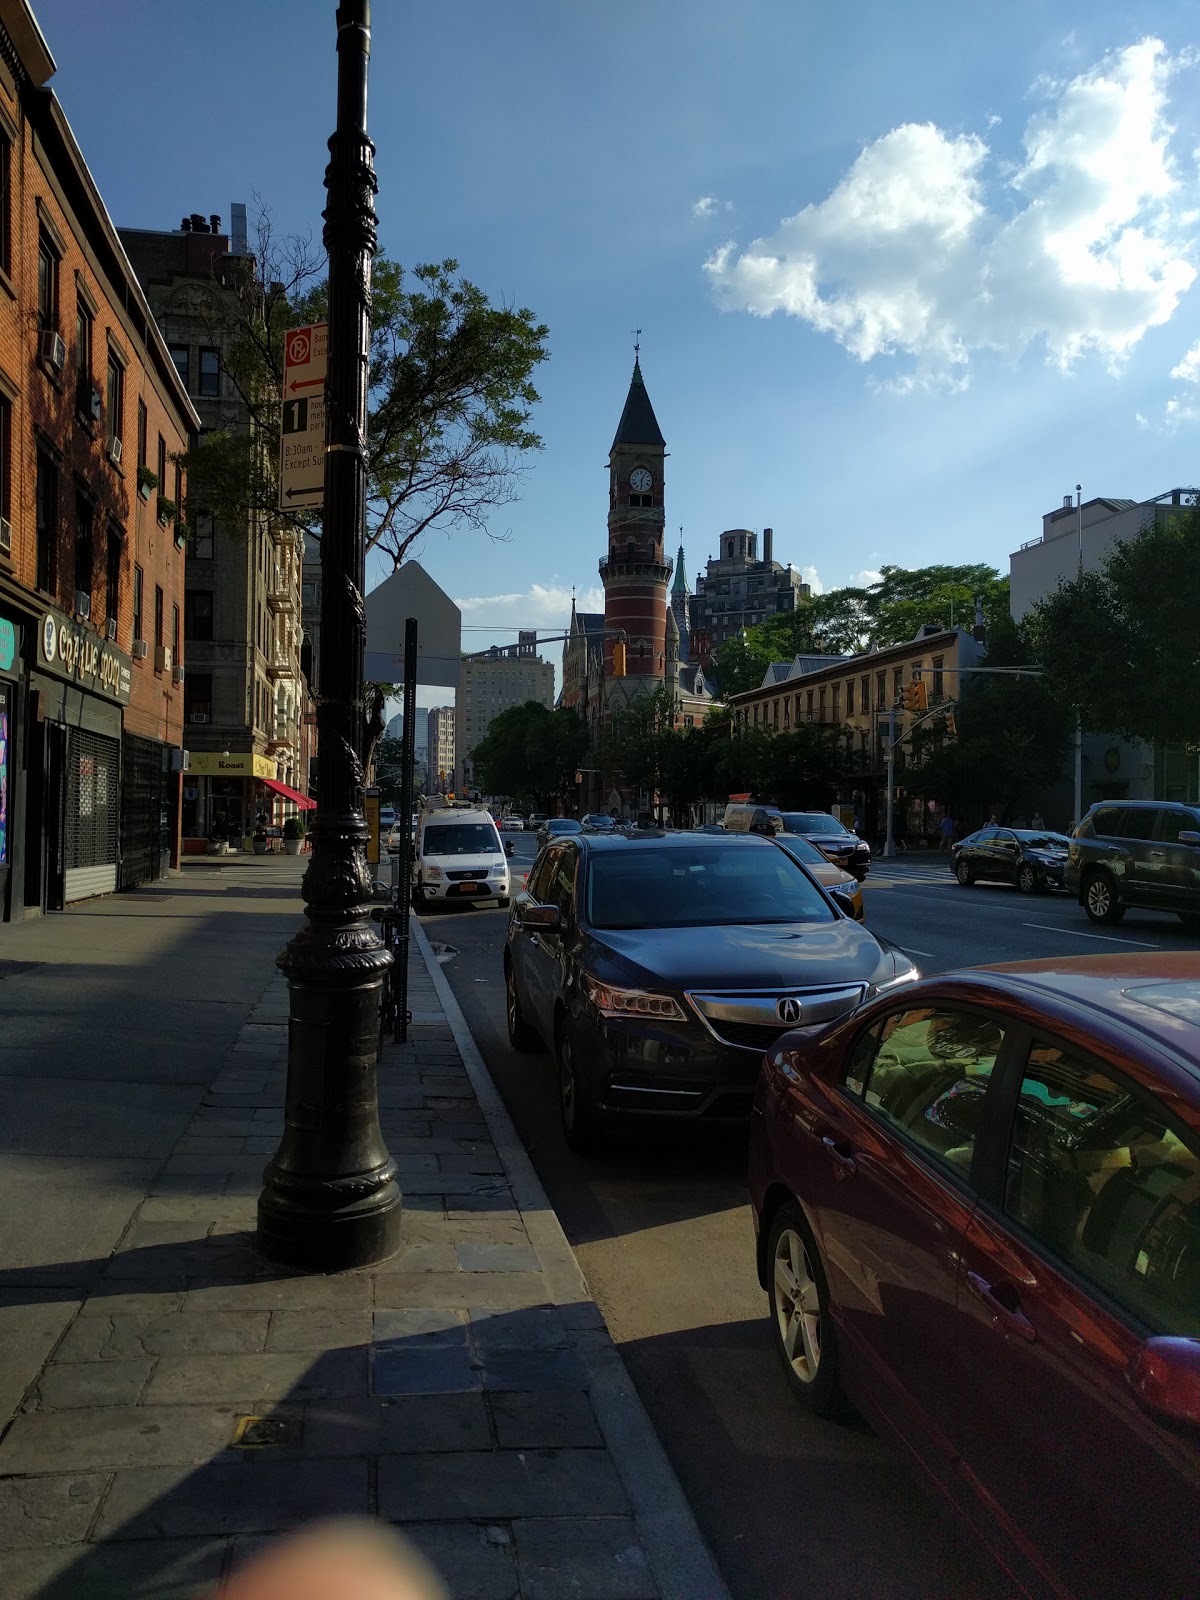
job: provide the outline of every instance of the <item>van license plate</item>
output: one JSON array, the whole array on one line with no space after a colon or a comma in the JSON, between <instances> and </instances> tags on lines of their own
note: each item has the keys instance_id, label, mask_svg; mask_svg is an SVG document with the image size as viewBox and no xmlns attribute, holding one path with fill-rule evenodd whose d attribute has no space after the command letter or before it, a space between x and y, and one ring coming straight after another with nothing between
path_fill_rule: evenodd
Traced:
<instances>
[{"instance_id":1,"label":"van license plate","mask_svg":"<svg viewBox=\"0 0 1200 1600\"><path fill-rule=\"evenodd\" d=\"M474 882L463 882L460 886L461 892L477 892L479 888L479 884Z\"/></svg>"}]
</instances>

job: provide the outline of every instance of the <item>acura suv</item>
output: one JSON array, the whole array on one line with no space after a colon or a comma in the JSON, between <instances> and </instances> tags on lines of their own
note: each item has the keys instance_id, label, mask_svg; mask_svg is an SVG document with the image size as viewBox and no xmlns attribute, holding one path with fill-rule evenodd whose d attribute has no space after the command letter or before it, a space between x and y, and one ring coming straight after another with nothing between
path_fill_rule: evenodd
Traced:
<instances>
[{"instance_id":1,"label":"acura suv","mask_svg":"<svg viewBox=\"0 0 1200 1600\"><path fill-rule=\"evenodd\" d=\"M1129 906L1175 913L1187 926L1200 931L1200 807L1174 802L1144 801L1105 801L1092 806L1078 826L1070 843L1066 869L1066 888L1075 895L1093 921L1112 924L1120 920Z\"/></svg>"}]
</instances>

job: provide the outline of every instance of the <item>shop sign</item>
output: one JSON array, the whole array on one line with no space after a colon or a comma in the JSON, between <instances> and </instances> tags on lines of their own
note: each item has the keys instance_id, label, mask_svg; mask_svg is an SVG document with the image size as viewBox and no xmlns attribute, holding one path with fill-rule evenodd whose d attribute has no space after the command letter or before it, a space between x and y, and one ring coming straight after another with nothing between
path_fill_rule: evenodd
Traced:
<instances>
[{"instance_id":1,"label":"shop sign","mask_svg":"<svg viewBox=\"0 0 1200 1600\"><path fill-rule=\"evenodd\" d=\"M6 618L0 618L0 670L7 671L12 668L16 653L16 634L14 624Z\"/></svg>"},{"instance_id":2,"label":"shop sign","mask_svg":"<svg viewBox=\"0 0 1200 1600\"><path fill-rule=\"evenodd\" d=\"M92 692L124 704L129 702L131 682L131 659L108 642L61 613L47 612L43 618L38 635L39 666Z\"/></svg>"},{"instance_id":3,"label":"shop sign","mask_svg":"<svg viewBox=\"0 0 1200 1600\"><path fill-rule=\"evenodd\" d=\"M224 753L191 751L189 755L188 774L212 777L229 776L239 776L276 779L277 765L273 760L251 752L236 752Z\"/></svg>"}]
</instances>

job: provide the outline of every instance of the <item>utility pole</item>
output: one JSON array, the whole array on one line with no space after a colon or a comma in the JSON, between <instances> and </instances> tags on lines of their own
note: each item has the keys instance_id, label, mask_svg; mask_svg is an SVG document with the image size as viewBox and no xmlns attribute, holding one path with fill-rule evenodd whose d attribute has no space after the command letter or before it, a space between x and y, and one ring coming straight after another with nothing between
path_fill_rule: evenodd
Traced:
<instances>
[{"instance_id":1,"label":"utility pole","mask_svg":"<svg viewBox=\"0 0 1200 1600\"><path fill-rule=\"evenodd\" d=\"M368 1265L389 1258L400 1246L401 1196L379 1125L376 1066L382 981L390 960L368 917L372 883L365 859L363 674L367 403L370 275L375 246L373 146L366 134L367 74L370 45L370 0L342 0L337 9L337 126L329 145L324 240L328 254L329 343L327 368L319 703L320 782L310 861L302 887L309 919L277 961L289 980L290 1009L285 1128L279 1148L266 1169L258 1207L257 1247L270 1259L306 1270L325 1273Z\"/></svg>"},{"instance_id":2,"label":"utility pole","mask_svg":"<svg viewBox=\"0 0 1200 1600\"><path fill-rule=\"evenodd\" d=\"M896 855L894 835L895 752L897 741L895 737L895 708L894 703L888 708L888 741L886 775L887 786L886 809L886 833L884 851L885 858L891 858Z\"/></svg>"}]
</instances>

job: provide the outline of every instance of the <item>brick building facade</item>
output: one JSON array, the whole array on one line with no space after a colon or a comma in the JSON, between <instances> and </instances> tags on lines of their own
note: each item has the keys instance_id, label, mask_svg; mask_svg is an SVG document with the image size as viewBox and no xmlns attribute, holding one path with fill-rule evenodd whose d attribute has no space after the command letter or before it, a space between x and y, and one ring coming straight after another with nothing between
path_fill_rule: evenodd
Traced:
<instances>
[{"instance_id":1,"label":"brick building facade","mask_svg":"<svg viewBox=\"0 0 1200 1600\"><path fill-rule=\"evenodd\" d=\"M0 916L14 919L159 876L178 856L183 710L182 623L186 537L181 516L186 487L172 460L186 449L197 420L49 81L55 64L25 0L0 0ZM165 480L153 488L142 468Z\"/></svg>"}]
</instances>

